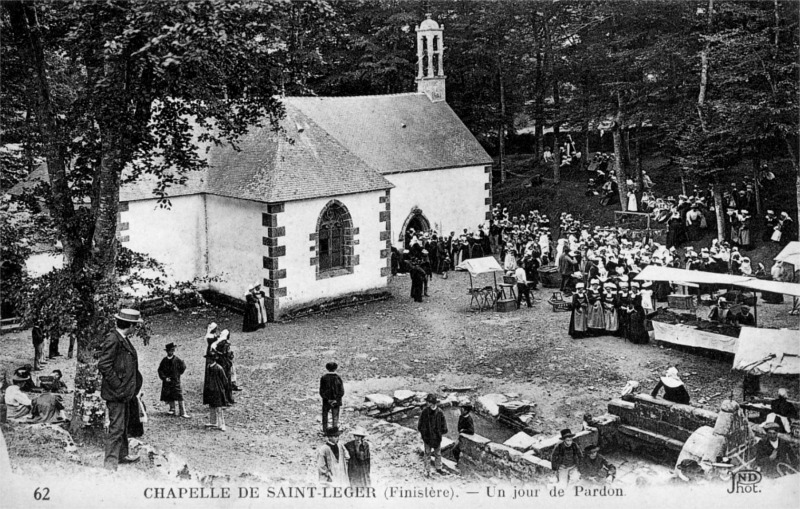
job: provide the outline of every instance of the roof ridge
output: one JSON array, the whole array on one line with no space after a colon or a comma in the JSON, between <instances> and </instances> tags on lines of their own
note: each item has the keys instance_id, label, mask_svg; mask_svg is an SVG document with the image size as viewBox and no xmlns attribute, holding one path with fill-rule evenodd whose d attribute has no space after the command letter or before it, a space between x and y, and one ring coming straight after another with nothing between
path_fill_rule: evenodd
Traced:
<instances>
[{"instance_id":1,"label":"roof ridge","mask_svg":"<svg viewBox=\"0 0 800 509\"><path fill-rule=\"evenodd\" d=\"M381 97L390 97L407 96L426 95L422 92L400 92L402 93L384 94L353 95L347 96L286 96L281 99L349 99L358 98Z\"/></svg>"}]
</instances>

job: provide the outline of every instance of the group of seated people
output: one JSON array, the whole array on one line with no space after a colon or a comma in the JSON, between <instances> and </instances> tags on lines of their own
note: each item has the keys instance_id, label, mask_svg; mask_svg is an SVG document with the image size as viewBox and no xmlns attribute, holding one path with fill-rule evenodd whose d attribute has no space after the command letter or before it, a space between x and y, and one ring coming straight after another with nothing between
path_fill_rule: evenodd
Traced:
<instances>
[{"instance_id":1,"label":"group of seated people","mask_svg":"<svg viewBox=\"0 0 800 509\"><path fill-rule=\"evenodd\" d=\"M60 370L54 370L51 376L40 376L36 379L32 374L32 366L26 365L15 370L11 385L5 388L4 397L9 420L22 423L52 423L64 421L65 417L62 394L70 392L62 380L63 375Z\"/></svg>"}]
</instances>

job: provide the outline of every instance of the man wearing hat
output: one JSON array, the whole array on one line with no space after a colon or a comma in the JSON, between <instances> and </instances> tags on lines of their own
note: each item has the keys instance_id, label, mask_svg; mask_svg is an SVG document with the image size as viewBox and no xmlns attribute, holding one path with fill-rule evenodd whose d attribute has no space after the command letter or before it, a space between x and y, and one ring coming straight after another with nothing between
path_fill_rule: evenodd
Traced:
<instances>
[{"instance_id":1,"label":"man wearing hat","mask_svg":"<svg viewBox=\"0 0 800 509\"><path fill-rule=\"evenodd\" d=\"M788 399L788 391L784 388L779 388L778 393L778 397L770 402L771 413L766 416L766 422L775 422L779 427L779 431L786 433L791 433L791 422L798 419L798 412L794 405Z\"/></svg>"},{"instance_id":2,"label":"man wearing hat","mask_svg":"<svg viewBox=\"0 0 800 509\"><path fill-rule=\"evenodd\" d=\"M552 470L556 472L558 483L566 485L571 481L576 481L581 477L578 468L583 456L580 447L573 441L574 435L569 428L561 430L561 442L554 447L551 457Z\"/></svg>"},{"instance_id":3,"label":"man wearing hat","mask_svg":"<svg viewBox=\"0 0 800 509\"><path fill-rule=\"evenodd\" d=\"M446 473L442 470L441 449L441 444L443 436L448 432L447 426L444 414L438 406L438 400L436 396L432 394L428 394L426 398L427 407L422 410L418 423L418 431L420 432L424 447L423 463L425 475L430 477L430 456L433 451L435 460L435 466L437 473L442 474Z\"/></svg>"},{"instance_id":4,"label":"man wearing hat","mask_svg":"<svg viewBox=\"0 0 800 509\"><path fill-rule=\"evenodd\" d=\"M583 460L579 464L579 470L582 480L595 484L601 484L608 483L613 481L616 473L616 468L606 460L603 456L599 454L599 446L595 444L587 446L584 450L585 454Z\"/></svg>"},{"instance_id":5,"label":"man wearing hat","mask_svg":"<svg viewBox=\"0 0 800 509\"><path fill-rule=\"evenodd\" d=\"M797 468L797 457L788 442L778 436L780 425L771 421L763 426L766 432L767 436L759 440L756 446L756 457L755 461L756 465L765 476L775 478L787 473L791 473L793 468Z\"/></svg>"},{"instance_id":6,"label":"man wearing hat","mask_svg":"<svg viewBox=\"0 0 800 509\"><path fill-rule=\"evenodd\" d=\"M370 445L366 438L366 432L363 427L358 426L352 432L354 439L344 445L349 457L348 466L348 474L351 487L371 487L370 473L371 465L370 458Z\"/></svg>"},{"instance_id":7,"label":"man wearing hat","mask_svg":"<svg viewBox=\"0 0 800 509\"><path fill-rule=\"evenodd\" d=\"M184 418L190 418L185 409L181 384L181 377L186 368L184 361L177 357L175 353L177 346L172 342L166 345L165 350L167 354L162 360L158 368L158 375L162 382L162 387L160 400L169 404L169 415L177 415ZM176 414L176 402L178 409L178 413Z\"/></svg>"},{"instance_id":8,"label":"man wearing hat","mask_svg":"<svg viewBox=\"0 0 800 509\"><path fill-rule=\"evenodd\" d=\"M326 443L317 450L317 464L320 482L329 485L346 487L350 485L350 480L348 474L348 464L349 456L347 451L343 445L339 443L339 437L341 433L337 426L332 426L325 431Z\"/></svg>"},{"instance_id":9,"label":"man wearing hat","mask_svg":"<svg viewBox=\"0 0 800 509\"><path fill-rule=\"evenodd\" d=\"M474 420L471 414L473 407L471 403L465 403L460 406L460 414L457 425L459 434L471 435L475 434ZM461 455L460 440L453 449L453 456L457 464Z\"/></svg>"},{"instance_id":10,"label":"man wearing hat","mask_svg":"<svg viewBox=\"0 0 800 509\"><path fill-rule=\"evenodd\" d=\"M116 470L118 463L131 463L139 460L139 456L130 456L128 449L128 436L129 404L140 390L142 377L138 369L138 358L137 353L128 337L133 331L134 326L143 322L139 311L131 309L122 309L115 315L116 325L115 330L108 333L102 345L97 367L102 376L101 396L106 402L109 424L105 442L105 456L104 465L106 469Z\"/></svg>"}]
</instances>

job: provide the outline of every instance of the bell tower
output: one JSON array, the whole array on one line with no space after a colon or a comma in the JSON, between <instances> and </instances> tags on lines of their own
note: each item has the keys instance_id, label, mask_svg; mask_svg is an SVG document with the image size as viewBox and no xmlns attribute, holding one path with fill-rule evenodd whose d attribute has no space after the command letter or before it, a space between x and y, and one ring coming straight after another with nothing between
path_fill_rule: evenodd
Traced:
<instances>
[{"instance_id":1,"label":"bell tower","mask_svg":"<svg viewBox=\"0 0 800 509\"><path fill-rule=\"evenodd\" d=\"M416 27L417 39L417 91L426 94L432 102L445 101L445 76L443 70L443 41L442 37L444 26L431 19L431 14L426 14L426 20Z\"/></svg>"}]
</instances>

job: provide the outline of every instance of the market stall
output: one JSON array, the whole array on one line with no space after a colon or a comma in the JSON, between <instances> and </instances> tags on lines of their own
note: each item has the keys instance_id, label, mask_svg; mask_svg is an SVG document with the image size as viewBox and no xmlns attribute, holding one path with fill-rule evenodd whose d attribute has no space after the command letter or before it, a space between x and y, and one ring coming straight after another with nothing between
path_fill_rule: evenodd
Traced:
<instances>
[{"instance_id":1,"label":"market stall","mask_svg":"<svg viewBox=\"0 0 800 509\"><path fill-rule=\"evenodd\" d=\"M456 267L468 271L470 279L470 287L467 294L470 295L470 308L482 311L486 309L491 309L494 305L497 288L497 280L496 275L498 272L503 273L503 269L492 255L488 257L474 258L463 261ZM475 280L482 274L489 274L490 272L493 276L492 285L476 287Z\"/></svg>"},{"instance_id":2,"label":"market stall","mask_svg":"<svg viewBox=\"0 0 800 509\"><path fill-rule=\"evenodd\" d=\"M757 324L757 309L755 291L767 291L796 296L800 296L800 285L793 283L767 281L748 276L738 276L657 266L647 266L635 279L642 281L668 281L680 284L695 284L713 288L729 288L728 295L735 295L736 299L725 303L726 308L718 311L725 311L727 316L737 316L744 304L752 306L754 324ZM734 354L738 351L739 326L735 323L726 323L728 320L711 321L688 315L677 315L663 312L664 319L656 315L652 321L655 340L688 347L699 348ZM753 292L752 297L744 292ZM681 311L689 309L681 306ZM674 302L671 298L670 305Z\"/></svg>"}]
</instances>

